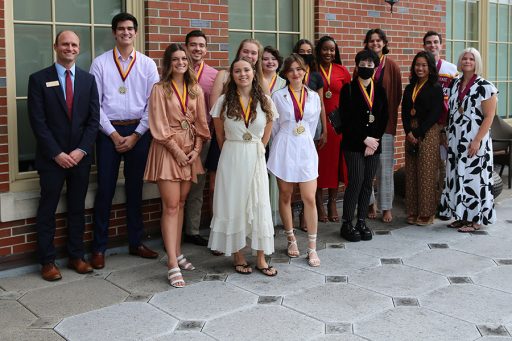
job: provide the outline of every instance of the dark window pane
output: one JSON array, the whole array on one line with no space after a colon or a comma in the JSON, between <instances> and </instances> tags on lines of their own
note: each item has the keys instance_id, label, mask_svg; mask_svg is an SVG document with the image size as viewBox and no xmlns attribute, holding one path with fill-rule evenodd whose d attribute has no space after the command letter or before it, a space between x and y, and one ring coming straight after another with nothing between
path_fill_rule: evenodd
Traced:
<instances>
[{"instance_id":1,"label":"dark window pane","mask_svg":"<svg viewBox=\"0 0 512 341\"><path fill-rule=\"evenodd\" d=\"M51 21L51 0L17 0L13 2L13 12L14 20L35 21Z\"/></svg>"},{"instance_id":2,"label":"dark window pane","mask_svg":"<svg viewBox=\"0 0 512 341\"><path fill-rule=\"evenodd\" d=\"M299 31L299 0L279 0L279 31Z\"/></svg>"},{"instance_id":3,"label":"dark window pane","mask_svg":"<svg viewBox=\"0 0 512 341\"><path fill-rule=\"evenodd\" d=\"M257 39L262 45L264 47L268 45L272 46L276 48L277 48L277 35L272 33L255 33L255 39Z\"/></svg>"},{"instance_id":4,"label":"dark window pane","mask_svg":"<svg viewBox=\"0 0 512 341\"><path fill-rule=\"evenodd\" d=\"M52 34L51 25L14 24L15 55L16 89L16 97L27 96L27 88L29 75L53 63Z\"/></svg>"},{"instance_id":5,"label":"dark window pane","mask_svg":"<svg viewBox=\"0 0 512 341\"><path fill-rule=\"evenodd\" d=\"M277 2L274 0L255 0L254 3L254 11L255 9L254 17L254 21L255 29L260 30L277 30L276 25L277 11L276 6Z\"/></svg>"},{"instance_id":6,"label":"dark window pane","mask_svg":"<svg viewBox=\"0 0 512 341\"><path fill-rule=\"evenodd\" d=\"M33 171L34 169L35 151L36 141L29 123L27 104L27 100L17 100L17 128L18 150L18 164L20 172Z\"/></svg>"},{"instance_id":7,"label":"dark window pane","mask_svg":"<svg viewBox=\"0 0 512 341\"><path fill-rule=\"evenodd\" d=\"M94 28L94 42L95 46L94 53L95 54L93 58L113 48L114 44L114 41L111 28Z\"/></svg>"},{"instance_id":8,"label":"dark window pane","mask_svg":"<svg viewBox=\"0 0 512 341\"><path fill-rule=\"evenodd\" d=\"M251 19L252 13L251 4L251 0L228 0L229 16L229 29L251 29Z\"/></svg>"},{"instance_id":9,"label":"dark window pane","mask_svg":"<svg viewBox=\"0 0 512 341\"><path fill-rule=\"evenodd\" d=\"M110 24L113 17L117 14L121 12L122 8L122 0L93 0L94 14L94 24Z\"/></svg>"},{"instance_id":10,"label":"dark window pane","mask_svg":"<svg viewBox=\"0 0 512 341\"><path fill-rule=\"evenodd\" d=\"M299 39L299 35L289 34L280 34L279 39L279 50L281 55L285 58L291 54L294 45Z\"/></svg>"},{"instance_id":11,"label":"dark window pane","mask_svg":"<svg viewBox=\"0 0 512 341\"><path fill-rule=\"evenodd\" d=\"M57 22L69 22L86 23L90 23L90 16L91 10L90 5L90 1L84 0L55 0L55 14Z\"/></svg>"}]
</instances>

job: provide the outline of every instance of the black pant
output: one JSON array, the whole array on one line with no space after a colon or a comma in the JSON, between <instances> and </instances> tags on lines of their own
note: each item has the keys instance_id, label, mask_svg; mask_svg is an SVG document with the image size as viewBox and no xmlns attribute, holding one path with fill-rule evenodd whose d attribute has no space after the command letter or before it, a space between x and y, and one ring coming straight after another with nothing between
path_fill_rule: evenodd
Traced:
<instances>
[{"instance_id":1,"label":"black pant","mask_svg":"<svg viewBox=\"0 0 512 341\"><path fill-rule=\"evenodd\" d=\"M124 168L126 203L126 216L129 245L135 247L140 245L143 233L142 202L143 178L151 140L149 130L140 138L132 149L127 152L121 154L117 152L111 138L102 133L98 134L96 146L97 155L98 187L94 205L94 229L93 252L105 252L107 245L109 224L111 207L116 188L120 164L124 158ZM126 126L114 126L121 136L129 136L135 131L137 124Z\"/></svg>"},{"instance_id":2,"label":"black pant","mask_svg":"<svg viewBox=\"0 0 512 341\"><path fill-rule=\"evenodd\" d=\"M41 264L51 263L55 261L56 255L54 244L54 240L56 227L55 218L55 214L59 201L64 183L66 183L67 189L66 193L67 211L67 225L68 229L67 246L68 256L71 258L84 258L84 252L83 237L85 225L84 210L85 212L85 199L87 192L89 182L90 164L79 165L69 169L57 168L53 170L49 170L39 171L41 194L37 214L36 223L39 259Z\"/></svg>"},{"instance_id":3,"label":"black pant","mask_svg":"<svg viewBox=\"0 0 512 341\"><path fill-rule=\"evenodd\" d=\"M372 185L380 160L379 155L364 156L364 153L347 151L345 149L344 154L348 171L348 185L345 189L343 207L343 221L352 221L354 217L356 206L358 207L358 219L365 219L368 213L368 208L372 191Z\"/></svg>"}]
</instances>

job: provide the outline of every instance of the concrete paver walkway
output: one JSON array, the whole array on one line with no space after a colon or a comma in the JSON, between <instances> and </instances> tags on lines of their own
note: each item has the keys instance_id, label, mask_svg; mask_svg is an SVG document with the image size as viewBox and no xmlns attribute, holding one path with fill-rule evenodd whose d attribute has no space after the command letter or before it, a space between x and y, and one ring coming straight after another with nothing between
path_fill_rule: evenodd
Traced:
<instances>
[{"instance_id":1,"label":"concrete paver walkway","mask_svg":"<svg viewBox=\"0 0 512 341\"><path fill-rule=\"evenodd\" d=\"M205 248L184 244L184 252L198 269L183 273L188 285L182 289L171 289L166 279L165 256L158 260L146 260L127 255L126 248L117 249L106 258L106 268L89 275L78 275L61 265L63 280L53 283L42 281L36 267L0 272L0 340L306 340L512 340L512 191L505 190L496 203L498 222L482 231L466 235L445 227L446 223L438 220L430 227L407 226L397 207L393 224L371 223L376 232L372 242L347 243L338 236L339 224L320 224L319 255L323 264L318 268L308 267L304 254L307 239L305 233L297 231L301 257L290 261L285 253L286 241L282 230L276 234L276 252L270 259L279 272L278 277L270 278L256 272L248 276L234 273L230 258L213 256ZM160 241L152 243L164 256Z\"/></svg>"}]
</instances>

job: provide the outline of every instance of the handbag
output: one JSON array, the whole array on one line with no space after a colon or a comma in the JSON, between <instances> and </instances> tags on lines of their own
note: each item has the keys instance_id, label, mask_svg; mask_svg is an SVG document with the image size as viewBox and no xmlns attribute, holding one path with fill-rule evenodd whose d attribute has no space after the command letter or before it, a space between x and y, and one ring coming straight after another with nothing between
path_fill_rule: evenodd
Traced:
<instances>
[{"instance_id":1,"label":"handbag","mask_svg":"<svg viewBox=\"0 0 512 341\"><path fill-rule=\"evenodd\" d=\"M341 116L337 108L336 110L335 110L328 114L328 118L335 131L337 134L341 134L342 132L342 125Z\"/></svg>"},{"instance_id":2,"label":"handbag","mask_svg":"<svg viewBox=\"0 0 512 341\"><path fill-rule=\"evenodd\" d=\"M342 133L342 122L340 108L338 108L328 114L328 118L330 123L333 127L337 135ZM352 85L348 84L349 97L351 98L351 86Z\"/></svg>"}]
</instances>

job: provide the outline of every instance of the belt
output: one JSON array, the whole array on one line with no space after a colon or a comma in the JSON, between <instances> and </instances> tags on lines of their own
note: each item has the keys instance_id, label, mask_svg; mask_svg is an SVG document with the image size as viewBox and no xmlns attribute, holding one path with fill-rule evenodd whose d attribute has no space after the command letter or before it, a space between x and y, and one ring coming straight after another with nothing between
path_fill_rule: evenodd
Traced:
<instances>
[{"instance_id":1,"label":"belt","mask_svg":"<svg viewBox=\"0 0 512 341\"><path fill-rule=\"evenodd\" d=\"M112 120L110 121L112 125L123 126L127 126L132 125L139 124L140 120L141 119L133 119L129 120Z\"/></svg>"}]
</instances>

